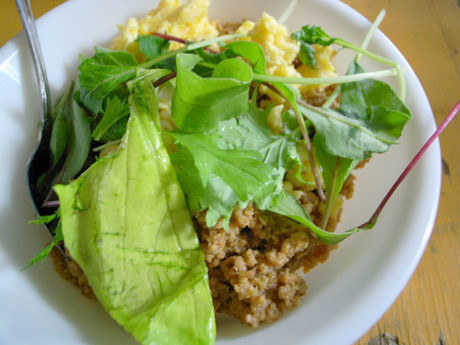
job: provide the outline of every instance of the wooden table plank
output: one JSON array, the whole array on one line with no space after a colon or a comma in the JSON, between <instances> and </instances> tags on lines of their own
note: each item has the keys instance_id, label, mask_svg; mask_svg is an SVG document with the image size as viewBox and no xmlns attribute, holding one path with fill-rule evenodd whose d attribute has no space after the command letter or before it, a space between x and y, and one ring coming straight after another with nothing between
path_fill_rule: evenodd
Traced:
<instances>
[{"instance_id":1,"label":"wooden table plank","mask_svg":"<svg viewBox=\"0 0 460 345\"><path fill-rule=\"evenodd\" d=\"M418 268L407 286L392 307L384 316L356 345L379 344L378 340L386 333L396 336L399 344L434 345L453 345L460 344L460 256L458 251L460 242L458 210L460 210L460 174L459 139L460 123L458 119L446 130L441 139L444 172L438 216L431 240ZM387 8L387 16L381 28L398 47L408 60L424 86L436 117L437 123L441 121L456 101L460 99L460 9L455 0L406 0L402 1L380 0L369 1L345 0L345 2L372 20L382 8Z\"/></svg>"},{"instance_id":2,"label":"wooden table plank","mask_svg":"<svg viewBox=\"0 0 460 345\"><path fill-rule=\"evenodd\" d=\"M443 162L443 183L438 215L432 237L420 264L411 280L400 296L379 322L354 345L381 345L386 344L425 345L460 345L460 220L458 216L460 209L460 158L459 147L460 119L456 119L441 137ZM344 0L372 21L382 8L387 9L387 15L381 29L398 47L408 60L424 86L436 117L436 122L440 122L460 96L460 0ZM2 0L0 4L0 46L19 32L21 27L15 8L13 0ZM63 0L31 0L34 13L39 16L63 2Z\"/></svg>"}]
</instances>

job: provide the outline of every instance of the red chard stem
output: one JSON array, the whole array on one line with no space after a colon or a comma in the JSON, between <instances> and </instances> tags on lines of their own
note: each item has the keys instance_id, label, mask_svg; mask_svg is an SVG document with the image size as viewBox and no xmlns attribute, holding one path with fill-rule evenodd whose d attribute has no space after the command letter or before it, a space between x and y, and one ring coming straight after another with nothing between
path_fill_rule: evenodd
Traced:
<instances>
[{"instance_id":1,"label":"red chard stem","mask_svg":"<svg viewBox=\"0 0 460 345\"><path fill-rule=\"evenodd\" d=\"M440 135L447 126L450 123L460 110L460 102L459 100L449 113L436 130L421 148L395 182L388 192L371 217L368 221L357 227L361 229L375 223L380 214L382 210L397 188L431 145Z\"/></svg>"}]
</instances>

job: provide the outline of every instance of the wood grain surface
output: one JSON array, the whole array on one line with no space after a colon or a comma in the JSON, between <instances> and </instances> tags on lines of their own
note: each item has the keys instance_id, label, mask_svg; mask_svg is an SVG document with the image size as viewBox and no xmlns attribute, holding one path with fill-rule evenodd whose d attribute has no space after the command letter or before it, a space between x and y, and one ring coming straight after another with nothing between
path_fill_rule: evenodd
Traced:
<instances>
[{"instance_id":1,"label":"wood grain surface","mask_svg":"<svg viewBox=\"0 0 460 345\"><path fill-rule=\"evenodd\" d=\"M438 214L433 233L424 256L409 283L395 302L376 325L354 345L460 345L460 149L460 116L450 126L441 137L443 164L443 177L441 197ZM418 76L427 94L438 124L445 117L450 109L460 97L460 1L453 0L343 0L372 21L383 7L388 11L381 29L396 45L408 60ZM0 0L0 46L21 30L13 0ZM63 2L63 0L31 0L36 18Z\"/></svg>"}]
</instances>

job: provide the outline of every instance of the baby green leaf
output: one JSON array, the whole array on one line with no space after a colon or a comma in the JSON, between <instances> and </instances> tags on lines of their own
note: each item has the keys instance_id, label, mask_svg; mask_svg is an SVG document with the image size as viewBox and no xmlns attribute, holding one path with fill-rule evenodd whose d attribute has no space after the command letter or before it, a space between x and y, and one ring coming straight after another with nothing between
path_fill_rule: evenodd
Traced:
<instances>
[{"instance_id":1,"label":"baby green leaf","mask_svg":"<svg viewBox=\"0 0 460 345\"><path fill-rule=\"evenodd\" d=\"M385 136L387 141L397 142L405 125L412 115L408 109L389 85L379 80L368 79L357 82L346 83L341 86L341 93L340 112L349 117L362 120L368 122L370 128L377 132L382 136ZM359 64L353 61L350 66L347 75L365 72Z\"/></svg>"},{"instance_id":2,"label":"baby green leaf","mask_svg":"<svg viewBox=\"0 0 460 345\"><path fill-rule=\"evenodd\" d=\"M315 152L321 168L326 191L326 199L325 210L323 214L323 220L321 226L322 228L326 228L330 212L339 193L341 191L345 181L359 162L360 161L340 157L329 154L322 146L316 136L314 142Z\"/></svg>"},{"instance_id":3,"label":"baby green leaf","mask_svg":"<svg viewBox=\"0 0 460 345\"><path fill-rule=\"evenodd\" d=\"M59 223L56 229L55 235L52 242L50 243L44 248L32 259L28 262L26 266L21 269L21 271L26 269L45 259L50 253L54 247L60 243L63 239L62 230L61 224Z\"/></svg>"},{"instance_id":4,"label":"baby green leaf","mask_svg":"<svg viewBox=\"0 0 460 345\"><path fill-rule=\"evenodd\" d=\"M74 84L73 81L64 94L61 96L52 112L51 117L53 119L53 123L50 140L51 168L55 167L61 159L64 154L65 150L67 146L67 140L69 133L69 124L66 119L64 112L64 107L70 100L73 94L72 93Z\"/></svg>"},{"instance_id":5,"label":"baby green leaf","mask_svg":"<svg viewBox=\"0 0 460 345\"><path fill-rule=\"evenodd\" d=\"M91 138L90 123L86 111L76 101L78 85L76 84L73 91L73 96L64 108L64 113L69 124L69 135L67 139L67 149L62 170L59 175L60 176L56 182L62 183L66 183L80 172L87 160L90 148Z\"/></svg>"},{"instance_id":6,"label":"baby green leaf","mask_svg":"<svg viewBox=\"0 0 460 345\"><path fill-rule=\"evenodd\" d=\"M139 46L140 51L146 56L148 60L155 58L166 53L169 49L170 42L160 37L149 35L140 35L136 40Z\"/></svg>"},{"instance_id":7,"label":"baby green leaf","mask_svg":"<svg viewBox=\"0 0 460 345\"><path fill-rule=\"evenodd\" d=\"M321 146L331 154L337 156L357 160L362 160L368 158L371 153L375 152L379 153L387 150L390 144L397 143L393 140L389 140L389 136L384 134L384 128L378 129L373 127L367 122L347 117L336 111L329 109L318 108L311 106L300 106L302 112L313 124L316 130L316 135Z\"/></svg>"},{"instance_id":8,"label":"baby green leaf","mask_svg":"<svg viewBox=\"0 0 460 345\"><path fill-rule=\"evenodd\" d=\"M202 59L198 56L189 54L178 54L176 59L177 69L176 90L173 97L172 106L172 116L177 126L182 130L203 132L211 128L218 122L235 116L247 110L249 86L252 79L252 71L248 65L237 59L230 59L222 61L214 70L211 78L203 78L192 71L196 64Z\"/></svg>"},{"instance_id":9,"label":"baby green leaf","mask_svg":"<svg viewBox=\"0 0 460 345\"><path fill-rule=\"evenodd\" d=\"M263 49L259 44L255 42L245 41L236 41L238 42L233 42L226 45L225 48L237 55L245 58L249 60L253 67L254 73L261 74L266 74L265 65L266 65L266 61Z\"/></svg>"},{"instance_id":10,"label":"baby green leaf","mask_svg":"<svg viewBox=\"0 0 460 345\"><path fill-rule=\"evenodd\" d=\"M259 111L254 98L249 107L249 111L235 118L219 122L215 127L205 134L207 139L215 145L227 155L232 156L236 152L257 152L253 155L259 162L255 168L251 168L253 174L257 175L259 166L266 169L270 166L279 171L280 176L284 175L285 168L288 164L299 160L295 144L299 132L293 132L288 135L273 135L266 124L266 117L269 110ZM225 227L236 205L242 205L249 200L256 200L253 194L248 198L241 198L233 192L232 184L239 184L243 183L241 175L236 175L229 185L223 178L221 174L208 165L204 158L202 162L196 161L191 153L190 145L184 145L180 150L172 155L172 160L177 167L179 181L187 197L189 208L194 211L207 209L206 218L208 226L213 226L222 216ZM206 168L210 168L211 171L204 183L197 168L200 164L204 164ZM259 197L260 207L265 208L272 196L268 193L266 199ZM235 157L234 164L241 164L239 157ZM281 189L281 180L277 178L276 183ZM219 163L214 167L220 167Z\"/></svg>"},{"instance_id":11,"label":"baby green leaf","mask_svg":"<svg viewBox=\"0 0 460 345\"><path fill-rule=\"evenodd\" d=\"M102 118L95 128L92 133L92 137L96 140L100 141L101 137L117 122L121 119L128 116L129 112L129 105L126 103L122 103L119 98L115 96L116 97L108 99L105 111L104 112ZM122 130L119 137L115 138L111 137L109 140L115 140L120 138L125 132ZM126 120L124 123L126 124Z\"/></svg>"},{"instance_id":12,"label":"baby green leaf","mask_svg":"<svg viewBox=\"0 0 460 345\"><path fill-rule=\"evenodd\" d=\"M285 216L303 225L309 229L324 243L329 245L336 244L353 234L357 232L367 230L365 229L352 228L342 233L335 233L329 232L317 226L309 219L301 206L288 194L284 193L279 199L277 203L269 208L269 211Z\"/></svg>"},{"instance_id":13,"label":"baby green leaf","mask_svg":"<svg viewBox=\"0 0 460 345\"><path fill-rule=\"evenodd\" d=\"M137 61L133 55L125 52L111 51L96 49L96 53L93 57L84 59L79 68L80 96L80 101L95 115L101 111L103 103L106 97L121 84L133 78L136 74L136 69Z\"/></svg>"},{"instance_id":14,"label":"baby green leaf","mask_svg":"<svg viewBox=\"0 0 460 345\"><path fill-rule=\"evenodd\" d=\"M38 214L37 219L32 220L27 223L30 224L46 224L51 222L57 218L58 216L59 218L59 214L60 213L56 212L50 215L43 215L45 216L39 215Z\"/></svg>"},{"instance_id":15,"label":"baby green leaf","mask_svg":"<svg viewBox=\"0 0 460 345\"><path fill-rule=\"evenodd\" d=\"M310 44L317 44L325 46L329 46L336 41L336 39L327 34L320 26L314 25L304 25L301 29L297 31L292 34L293 38L299 41L304 42Z\"/></svg>"},{"instance_id":16,"label":"baby green leaf","mask_svg":"<svg viewBox=\"0 0 460 345\"><path fill-rule=\"evenodd\" d=\"M193 134L174 132L169 132L183 147L187 148L193 157L195 165L199 173L202 186L205 188L212 173L221 178L224 182L230 186L241 202L254 201L263 208L267 198L280 191L280 184L283 177L279 170L269 165L262 162L262 158L259 152L251 150L224 150L215 145L215 144L209 136L201 134Z\"/></svg>"},{"instance_id":17,"label":"baby green leaf","mask_svg":"<svg viewBox=\"0 0 460 345\"><path fill-rule=\"evenodd\" d=\"M85 273L96 296L107 311L116 320L142 344L173 345L177 344L210 345L214 343L215 335L214 312L203 254L181 191L160 134L153 120L158 115L150 113L144 105L136 103L139 98L133 94L131 101L131 114L122 147L117 153L98 160L76 180L66 186L62 185L54 187L60 199L62 230L66 247ZM145 87L148 81L144 79L139 87ZM135 84L132 89L135 94L139 89ZM77 202L81 207L75 209Z\"/></svg>"},{"instance_id":18,"label":"baby green leaf","mask_svg":"<svg viewBox=\"0 0 460 345\"><path fill-rule=\"evenodd\" d=\"M208 135L213 135L216 145L223 149L252 150L260 152L264 162L276 168L283 168L294 161L300 161L296 149L296 142L299 135L298 130L286 135L276 135L271 132L266 122L267 113L271 110L267 109L262 111L258 109L254 100L249 107L249 111L235 118L220 122Z\"/></svg>"},{"instance_id":19,"label":"baby green leaf","mask_svg":"<svg viewBox=\"0 0 460 345\"><path fill-rule=\"evenodd\" d=\"M316 68L317 62L315 56L315 49L310 45L315 44L319 44L325 46L332 44L336 39L331 37L327 34L324 31L321 27L314 25L306 25L296 32L292 33L292 38L300 42L300 51L298 56L302 63L312 68Z\"/></svg>"}]
</instances>

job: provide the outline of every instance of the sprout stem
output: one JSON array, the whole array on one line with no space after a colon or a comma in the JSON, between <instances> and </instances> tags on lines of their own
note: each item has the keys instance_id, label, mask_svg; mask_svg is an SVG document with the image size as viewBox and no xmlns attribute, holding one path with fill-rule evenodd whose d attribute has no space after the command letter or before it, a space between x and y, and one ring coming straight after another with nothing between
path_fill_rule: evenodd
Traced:
<instances>
[{"instance_id":1,"label":"sprout stem","mask_svg":"<svg viewBox=\"0 0 460 345\"><path fill-rule=\"evenodd\" d=\"M395 182L375 211L369 220L357 227L360 229L366 228L369 225L374 224L382 211L384 207L393 194L394 192L401 183L430 146L439 136L460 110L460 101L457 101L456 105L453 108L436 130L421 148L414 157Z\"/></svg>"},{"instance_id":2,"label":"sprout stem","mask_svg":"<svg viewBox=\"0 0 460 345\"><path fill-rule=\"evenodd\" d=\"M282 92L276 87L268 83L263 83L263 85L275 92L283 98L287 102L289 106L294 112L302 134L302 136L304 139L307 150L311 168L313 173L318 194L321 200L325 201L326 198L322 187L320 175L321 174L319 169L314 158L312 146L304 120L301 114L297 110L297 109L291 102L288 98L284 96Z\"/></svg>"},{"instance_id":3,"label":"sprout stem","mask_svg":"<svg viewBox=\"0 0 460 345\"><path fill-rule=\"evenodd\" d=\"M254 80L264 82L277 82L291 84L315 85L336 84L340 84L359 81L366 79L373 78L382 78L397 75L397 68L373 72L360 73L351 75L340 76L334 77L310 78L286 77L264 75L258 74L254 74Z\"/></svg>"},{"instance_id":4,"label":"sprout stem","mask_svg":"<svg viewBox=\"0 0 460 345\"><path fill-rule=\"evenodd\" d=\"M298 1L299 0L291 0L291 1L279 18L278 21L279 24L284 24L288 19L291 15L297 5Z\"/></svg>"}]
</instances>

